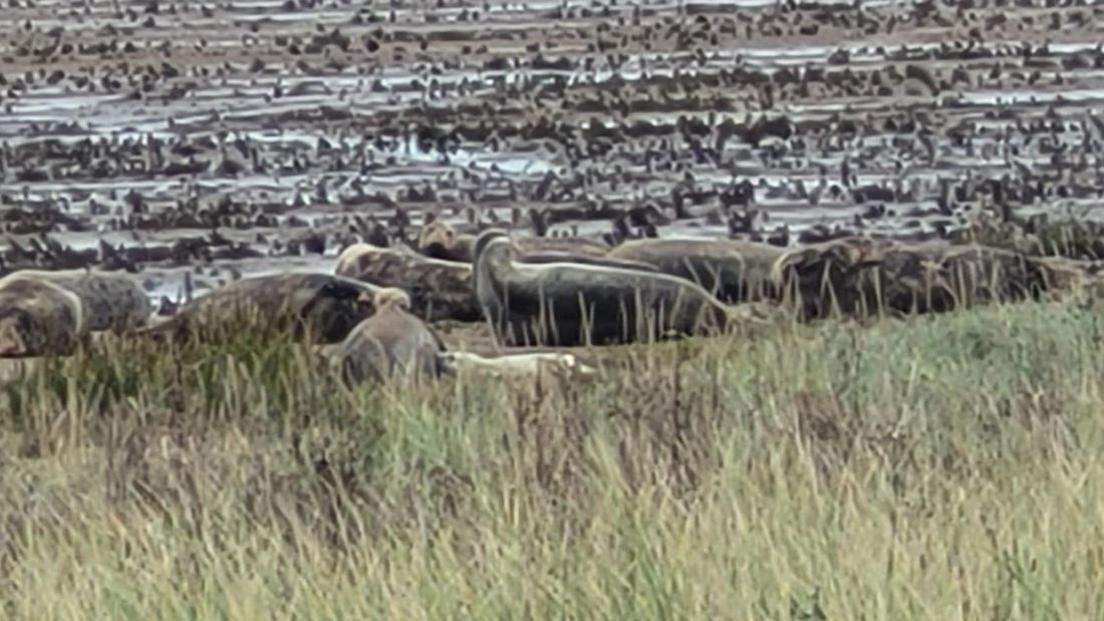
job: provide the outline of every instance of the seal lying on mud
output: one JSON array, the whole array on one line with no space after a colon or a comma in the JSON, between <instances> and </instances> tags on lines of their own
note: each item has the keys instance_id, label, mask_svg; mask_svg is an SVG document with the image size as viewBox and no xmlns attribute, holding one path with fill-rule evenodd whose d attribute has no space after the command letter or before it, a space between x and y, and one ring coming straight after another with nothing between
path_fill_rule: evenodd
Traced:
<instances>
[{"instance_id":1,"label":"seal lying on mud","mask_svg":"<svg viewBox=\"0 0 1104 621\"><path fill-rule=\"evenodd\" d=\"M936 243L909 245L884 240L846 238L791 251L776 263L773 277L786 294L787 301L796 304L806 319L827 317L835 312L845 315L863 317L886 312L897 314L939 313L990 302L1004 302L1034 298L1053 288L1075 286L1078 280L1066 265L1029 257L1017 252L979 245L952 245Z\"/></svg>"},{"instance_id":2,"label":"seal lying on mud","mask_svg":"<svg viewBox=\"0 0 1104 621\"><path fill-rule=\"evenodd\" d=\"M440 220L436 220L422 227L417 243L419 252L429 257L472 264L474 257L475 235L457 233L454 227ZM538 237L522 237L512 241L518 255L548 255L547 263L558 255L567 256L602 258L609 252L610 246L601 241L577 237L558 238ZM538 262L535 257L531 262Z\"/></svg>"},{"instance_id":3,"label":"seal lying on mud","mask_svg":"<svg viewBox=\"0 0 1104 621\"><path fill-rule=\"evenodd\" d=\"M304 272L278 274L245 278L214 290L183 307L176 315L144 331L152 335L170 335L176 338L186 338L208 331L224 328L236 321L252 321L265 328L291 332L294 338L306 338L313 343L336 343L342 341L350 331L369 311L371 298L380 288L350 278L322 273Z\"/></svg>"},{"instance_id":4,"label":"seal lying on mud","mask_svg":"<svg viewBox=\"0 0 1104 621\"><path fill-rule=\"evenodd\" d=\"M507 234L501 230L487 230L478 237L475 247L475 289L480 304L497 337L507 343L515 345L566 345L624 343L676 334L703 334L722 330L730 324L750 319L749 309L726 306L698 285L674 276L644 271L570 263L525 264L513 260L513 249Z\"/></svg>"},{"instance_id":5,"label":"seal lying on mud","mask_svg":"<svg viewBox=\"0 0 1104 621\"><path fill-rule=\"evenodd\" d=\"M412 313L428 321L450 319L466 322L478 321L483 317L473 287L473 272L471 264L427 257L403 245L385 248L359 242L348 247L338 257L334 273L383 287L396 287L405 290L410 296ZM520 256L517 261L524 263L576 262L595 265L652 271L658 271L646 263L600 257L585 257L557 251Z\"/></svg>"},{"instance_id":6,"label":"seal lying on mud","mask_svg":"<svg viewBox=\"0 0 1104 621\"><path fill-rule=\"evenodd\" d=\"M806 320L825 318L836 314L849 315L858 314L868 301L863 295L862 270L878 264L885 252L897 246L891 241L858 237L848 237L788 250L774 263L770 275L771 286L777 293L779 301L788 307L796 310L799 317Z\"/></svg>"},{"instance_id":7,"label":"seal lying on mud","mask_svg":"<svg viewBox=\"0 0 1104 621\"><path fill-rule=\"evenodd\" d=\"M1016 301L1036 298L1052 287L1062 286L1067 275L1047 263L1013 251L978 245L958 245L923 244L915 246L897 246L884 252L876 266L863 270L862 286L869 308L884 309L901 313L939 313L986 303Z\"/></svg>"},{"instance_id":8,"label":"seal lying on mud","mask_svg":"<svg viewBox=\"0 0 1104 621\"><path fill-rule=\"evenodd\" d=\"M420 319L409 312L411 300L405 292L396 288L384 288L376 292L373 299L374 313L356 326L332 355L332 361L346 384L353 385L367 381L382 382L397 375L407 375L417 381L434 379L442 375L442 366L437 355L445 351L444 345L436 334Z\"/></svg>"},{"instance_id":9,"label":"seal lying on mud","mask_svg":"<svg viewBox=\"0 0 1104 621\"><path fill-rule=\"evenodd\" d=\"M773 299L777 297L770 279L772 267L786 253L783 248L769 244L721 239L716 240L698 239L641 239L626 241L611 250L606 256L612 259L624 259L650 264L662 272L695 282L724 302L735 303Z\"/></svg>"},{"instance_id":10,"label":"seal lying on mud","mask_svg":"<svg viewBox=\"0 0 1104 621\"><path fill-rule=\"evenodd\" d=\"M383 287L397 287L407 291L411 300L411 311L426 320L454 319L460 321L478 321L481 316L472 285L472 270L470 264L426 257L404 247L384 248L359 242L348 247L339 255L335 269L336 274Z\"/></svg>"},{"instance_id":11,"label":"seal lying on mud","mask_svg":"<svg viewBox=\"0 0 1104 621\"><path fill-rule=\"evenodd\" d=\"M21 270L0 279L0 355L15 356L65 355L73 352L80 339L89 332L110 330L121 331L144 325L152 315L152 304L136 282L123 275L77 270L55 271Z\"/></svg>"}]
</instances>

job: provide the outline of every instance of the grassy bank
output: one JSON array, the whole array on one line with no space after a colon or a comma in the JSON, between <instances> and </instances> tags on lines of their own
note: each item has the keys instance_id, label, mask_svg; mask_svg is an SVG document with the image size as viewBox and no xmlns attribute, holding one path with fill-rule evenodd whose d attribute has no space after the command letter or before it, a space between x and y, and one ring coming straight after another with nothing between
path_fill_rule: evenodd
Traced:
<instances>
[{"instance_id":1,"label":"grassy bank","mask_svg":"<svg viewBox=\"0 0 1104 621\"><path fill-rule=\"evenodd\" d=\"M1093 311L1030 304L861 329L834 324L753 339L640 347L618 354L588 383L516 387L472 377L420 389L341 390L307 351L289 344L265 345L242 333L223 345L167 352L147 345L117 345L51 364L5 390L0 483L0 592L8 619L273 618L829 618L1091 618L1104 608L1104 330Z\"/></svg>"}]
</instances>

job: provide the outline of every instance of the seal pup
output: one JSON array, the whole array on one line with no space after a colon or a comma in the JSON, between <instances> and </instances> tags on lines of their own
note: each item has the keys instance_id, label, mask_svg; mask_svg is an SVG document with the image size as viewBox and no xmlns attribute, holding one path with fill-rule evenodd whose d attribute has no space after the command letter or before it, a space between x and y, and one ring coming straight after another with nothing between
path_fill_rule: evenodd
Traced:
<instances>
[{"instance_id":1,"label":"seal pup","mask_svg":"<svg viewBox=\"0 0 1104 621\"><path fill-rule=\"evenodd\" d=\"M611 250L606 256L612 259L625 259L652 265L661 272L696 282L722 301L731 304L776 299L777 294L771 284L771 269L786 251L782 248L770 244L722 239L669 239L643 239L626 241Z\"/></svg>"},{"instance_id":2,"label":"seal pup","mask_svg":"<svg viewBox=\"0 0 1104 621\"><path fill-rule=\"evenodd\" d=\"M289 272L285 273L244 278L214 290L190 302L168 319L142 332L153 336L170 335L174 338L185 339L223 329L238 321L253 321L269 329L291 333L294 338L305 338L314 343L338 343L365 317L371 306L371 299L380 288L351 278L316 272Z\"/></svg>"},{"instance_id":3,"label":"seal pup","mask_svg":"<svg viewBox=\"0 0 1104 621\"><path fill-rule=\"evenodd\" d=\"M421 319L410 313L411 300L407 293L397 288L384 288L377 291L373 298L374 313L356 326L332 355L332 361L346 385L354 385L368 381L380 383L399 375L408 376L416 382L438 378L443 373L443 366L439 355L446 351L443 342Z\"/></svg>"},{"instance_id":4,"label":"seal pup","mask_svg":"<svg viewBox=\"0 0 1104 621\"><path fill-rule=\"evenodd\" d=\"M507 353L491 356L480 355L473 352L450 351L439 354L438 358L449 374L456 375L466 372L486 373L497 379L534 379L544 374L567 379L593 377L598 370L579 359L575 354L568 352L549 352Z\"/></svg>"},{"instance_id":5,"label":"seal pup","mask_svg":"<svg viewBox=\"0 0 1104 621\"><path fill-rule=\"evenodd\" d=\"M770 286L778 295L777 301L796 312L797 317L804 320L820 319L835 315L854 315L869 302L863 297L862 270L877 264L883 254L897 245L891 241L860 237L846 237L792 249L784 253L772 266L770 274Z\"/></svg>"},{"instance_id":6,"label":"seal pup","mask_svg":"<svg viewBox=\"0 0 1104 621\"><path fill-rule=\"evenodd\" d=\"M471 263L431 258L420 254L404 246L385 248L359 242L348 247L338 256L335 274L384 287L400 287L410 295L413 313L429 321L448 319L470 322L479 320L482 315L474 294Z\"/></svg>"},{"instance_id":7,"label":"seal pup","mask_svg":"<svg viewBox=\"0 0 1104 621\"><path fill-rule=\"evenodd\" d=\"M718 332L733 323L743 322L752 317L743 309L726 306L695 283L671 275L620 268L594 266L568 262L536 264L519 263L513 259L514 249L506 232L498 228L482 232L475 244L475 286L477 298L497 338L512 345L563 346L624 343L683 334L704 334Z\"/></svg>"}]
</instances>

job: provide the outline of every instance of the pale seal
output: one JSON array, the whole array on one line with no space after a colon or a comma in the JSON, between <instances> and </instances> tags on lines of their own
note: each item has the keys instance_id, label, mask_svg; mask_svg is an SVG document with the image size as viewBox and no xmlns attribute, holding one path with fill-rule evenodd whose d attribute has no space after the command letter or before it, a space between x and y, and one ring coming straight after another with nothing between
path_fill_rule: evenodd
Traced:
<instances>
[{"instance_id":1,"label":"pale seal","mask_svg":"<svg viewBox=\"0 0 1104 621\"><path fill-rule=\"evenodd\" d=\"M423 227L419 234L417 245L419 252L433 258L469 263L473 263L476 235L457 233L454 227L440 220L435 220ZM600 258L606 256L611 247L603 241L579 237L519 237L512 240L517 254L538 256L547 254L550 258L558 255L580 257Z\"/></svg>"},{"instance_id":2,"label":"pale seal","mask_svg":"<svg viewBox=\"0 0 1104 621\"><path fill-rule=\"evenodd\" d=\"M449 319L465 322L480 321L482 315L473 287L473 272L471 263L431 258L401 245L386 248L359 242L348 247L339 255L335 267L335 273L379 286L401 288L410 295L412 312L428 322ZM575 262L583 264L653 271L658 271L649 264L635 261L578 255L557 251L526 255L516 258L523 263Z\"/></svg>"},{"instance_id":3,"label":"pale seal","mask_svg":"<svg viewBox=\"0 0 1104 621\"><path fill-rule=\"evenodd\" d=\"M475 290L483 312L499 339L511 345L546 345L563 346L633 342L679 335L715 333L735 322L742 322L746 316L745 310L726 306L695 283L670 275L636 270L571 263L524 264L513 260L513 250L506 232L499 230L487 230L478 237L475 246Z\"/></svg>"},{"instance_id":4,"label":"pale seal","mask_svg":"<svg viewBox=\"0 0 1104 621\"><path fill-rule=\"evenodd\" d=\"M383 288L376 293L373 300L375 312L355 327L333 354L333 363L339 371L343 381L350 386L365 382L382 382L400 375L419 381L437 379L443 371L438 355L446 350L439 337L419 318L410 313L410 298L403 290L394 288Z\"/></svg>"}]
</instances>

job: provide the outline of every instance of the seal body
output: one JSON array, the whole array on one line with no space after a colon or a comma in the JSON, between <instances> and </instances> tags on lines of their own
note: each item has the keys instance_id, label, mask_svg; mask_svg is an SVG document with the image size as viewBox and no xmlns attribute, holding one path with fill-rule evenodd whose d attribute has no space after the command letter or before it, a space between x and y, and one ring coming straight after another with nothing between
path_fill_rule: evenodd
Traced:
<instances>
[{"instance_id":1,"label":"seal body","mask_svg":"<svg viewBox=\"0 0 1104 621\"><path fill-rule=\"evenodd\" d=\"M417 243L418 251L427 257L470 264L473 259L472 251L475 239L474 235L458 233L451 225L440 220L435 220L421 227Z\"/></svg>"},{"instance_id":2,"label":"seal body","mask_svg":"<svg viewBox=\"0 0 1104 621\"><path fill-rule=\"evenodd\" d=\"M730 240L682 239L641 239L626 241L609 251L606 257L634 261L652 265L661 272L693 281L726 303L737 303L777 299L777 294L770 280L772 268L785 252L782 248L768 244Z\"/></svg>"},{"instance_id":3,"label":"seal body","mask_svg":"<svg viewBox=\"0 0 1104 621\"><path fill-rule=\"evenodd\" d=\"M935 243L905 244L884 240L846 238L791 251L776 263L774 277L805 318L822 318L836 313L860 317L884 313L899 314L939 313L986 303L1013 301L1034 298L1053 287L1068 286L1076 280L1068 268L1039 259L1030 258L1018 252L974 244L954 245Z\"/></svg>"},{"instance_id":4,"label":"seal body","mask_svg":"<svg viewBox=\"0 0 1104 621\"><path fill-rule=\"evenodd\" d=\"M374 299L375 312L356 326L336 350L333 361L339 370L343 381L350 385L366 382L383 382L397 376L405 376L417 381L436 379L443 370L438 356L446 350L439 337L419 318L408 311L409 299L403 291L395 289L383 289Z\"/></svg>"},{"instance_id":5,"label":"seal body","mask_svg":"<svg viewBox=\"0 0 1104 621\"><path fill-rule=\"evenodd\" d=\"M1031 259L1017 252L977 245L922 244L914 246L897 246L884 253L876 265L863 269L861 283L868 308L903 313L938 313L993 302L1006 302L1035 298L1052 286L1053 277L1043 263Z\"/></svg>"},{"instance_id":6,"label":"seal body","mask_svg":"<svg viewBox=\"0 0 1104 621\"><path fill-rule=\"evenodd\" d=\"M534 379L546 374L572 379L590 377L596 373L596 369L582 361L572 352L550 352L502 353L491 356L485 356L470 352L444 352L438 358L451 374L458 374L467 370L488 374L496 378Z\"/></svg>"},{"instance_id":7,"label":"seal body","mask_svg":"<svg viewBox=\"0 0 1104 621\"><path fill-rule=\"evenodd\" d=\"M0 355L7 357L26 357L56 355L67 355L73 353L86 329L81 298L75 293L48 280L13 274L0 280Z\"/></svg>"},{"instance_id":8,"label":"seal body","mask_svg":"<svg viewBox=\"0 0 1104 621\"><path fill-rule=\"evenodd\" d=\"M806 320L818 319L836 315L857 315L870 301L864 295L863 270L878 264L884 254L898 246L890 241L859 237L848 237L792 249L784 253L772 266L770 278L771 286L777 293L779 302L796 312L798 318Z\"/></svg>"},{"instance_id":9,"label":"seal body","mask_svg":"<svg viewBox=\"0 0 1104 621\"><path fill-rule=\"evenodd\" d=\"M471 263L429 258L404 247L382 248L361 242L346 248L338 258L334 273L382 287L396 287L405 290L411 298L411 312L429 321L452 319L460 321L478 321L481 315L474 293Z\"/></svg>"},{"instance_id":10,"label":"seal body","mask_svg":"<svg viewBox=\"0 0 1104 621\"><path fill-rule=\"evenodd\" d=\"M52 283L76 295L81 300L84 331L99 331L110 330L121 331L145 325L153 314L153 306L139 284L125 275L104 272L80 270L20 270L0 279L0 285L10 279L26 280L31 279Z\"/></svg>"},{"instance_id":11,"label":"seal body","mask_svg":"<svg viewBox=\"0 0 1104 621\"><path fill-rule=\"evenodd\" d=\"M281 332L289 332L296 338L305 338L312 342L323 344L341 342L371 308L370 299L379 288L353 279L335 275L311 272L292 272L245 278L224 286L194 300L169 319L147 331L154 334L169 334L177 338L187 338L231 325L237 321L255 322L263 327Z\"/></svg>"},{"instance_id":12,"label":"seal body","mask_svg":"<svg viewBox=\"0 0 1104 621\"><path fill-rule=\"evenodd\" d=\"M475 247L475 287L480 304L497 337L510 345L564 346L634 342L678 334L703 334L723 329L734 316L730 309L695 283L674 276L644 271L570 263L525 264L513 261L511 243L503 231L491 230L480 234Z\"/></svg>"},{"instance_id":13,"label":"seal body","mask_svg":"<svg viewBox=\"0 0 1104 621\"><path fill-rule=\"evenodd\" d=\"M606 256L611 247L602 241L580 237L521 237L511 240L517 256L534 255L533 262L540 262L539 256L546 256L545 262L549 262L556 256L569 256L598 259ZM417 243L419 252L429 257L460 262L473 263L475 254L474 248L477 236L458 232L449 224L440 220L436 220L422 227Z\"/></svg>"}]
</instances>

